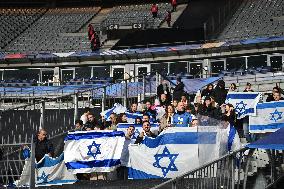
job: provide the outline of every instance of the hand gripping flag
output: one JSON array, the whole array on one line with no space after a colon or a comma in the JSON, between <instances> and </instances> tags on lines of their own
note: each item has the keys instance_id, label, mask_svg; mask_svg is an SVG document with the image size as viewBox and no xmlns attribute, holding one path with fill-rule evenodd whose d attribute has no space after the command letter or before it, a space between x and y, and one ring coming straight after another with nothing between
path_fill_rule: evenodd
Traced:
<instances>
[{"instance_id":1,"label":"hand gripping flag","mask_svg":"<svg viewBox=\"0 0 284 189\"><path fill-rule=\"evenodd\" d=\"M246 117L244 116L252 115L256 115L256 106L260 99L261 93L255 92L230 92L227 94L226 103L231 103L234 107L237 115L237 119L240 119Z\"/></svg>"},{"instance_id":2,"label":"hand gripping flag","mask_svg":"<svg viewBox=\"0 0 284 189\"><path fill-rule=\"evenodd\" d=\"M250 116L249 121L249 132L252 133L259 133L274 132L279 129L283 127L284 127L284 101L278 101L276 102L269 102L259 103L256 108L256 116Z\"/></svg>"},{"instance_id":3,"label":"hand gripping flag","mask_svg":"<svg viewBox=\"0 0 284 189\"><path fill-rule=\"evenodd\" d=\"M65 140L65 144L64 148L65 156L64 160L66 164L67 169L74 174L79 173L104 172L110 172L114 170L118 166L120 166L120 160L123 147L125 139L123 131L117 131L113 132L109 131L81 131L79 132L69 132Z\"/></svg>"}]
</instances>

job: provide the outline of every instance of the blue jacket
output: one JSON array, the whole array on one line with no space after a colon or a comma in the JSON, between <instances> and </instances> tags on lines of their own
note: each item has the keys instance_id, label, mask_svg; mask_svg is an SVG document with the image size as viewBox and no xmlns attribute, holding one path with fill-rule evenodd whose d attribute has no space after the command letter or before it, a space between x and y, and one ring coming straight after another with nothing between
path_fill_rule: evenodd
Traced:
<instances>
[{"instance_id":1,"label":"blue jacket","mask_svg":"<svg viewBox=\"0 0 284 189\"><path fill-rule=\"evenodd\" d=\"M173 119L173 125L176 127L188 127L192 120L192 117L190 113L186 112L178 112L174 114Z\"/></svg>"}]
</instances>

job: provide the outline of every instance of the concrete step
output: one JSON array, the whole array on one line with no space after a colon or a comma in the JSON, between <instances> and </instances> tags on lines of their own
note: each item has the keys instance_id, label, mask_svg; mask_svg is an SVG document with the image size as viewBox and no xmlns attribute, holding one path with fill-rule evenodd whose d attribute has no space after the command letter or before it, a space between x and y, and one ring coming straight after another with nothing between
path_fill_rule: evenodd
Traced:
<instances>
[{"instance_id":1,"label":"concrete step","mask_svg":"<svg viewBox=\"0 0 284 189\"><path fill-rule=\"evenodd\" d=\"M176 12L172 12L171 15L171 25L175 24L174 23L183 12L186 8L188 4L181 4L177 6L177 10ZM160 28L168 28L167 22L164 22L161 26Z\"/></svg>"}]
</instances>

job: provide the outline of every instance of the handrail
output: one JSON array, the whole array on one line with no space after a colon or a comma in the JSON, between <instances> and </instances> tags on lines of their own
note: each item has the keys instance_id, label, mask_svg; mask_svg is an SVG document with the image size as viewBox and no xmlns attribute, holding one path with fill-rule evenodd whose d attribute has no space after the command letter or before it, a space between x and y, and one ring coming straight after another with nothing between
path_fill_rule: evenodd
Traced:
<instances>
[{"instance_id":1,"label":"handrail","mask_svg":"<svg viewBox=\"0 0 284 189\"><path fill-rule=\"evenodd\" d=\"M210 162L206 163L203 165L190 171L179 176L173 178L152 188L150 189L158 189L162 187L163 186L176 181L177 180L181 178L189 175L194 173L195 172L196 172L213 164L219 161L232 156L240 152L243 152L249 149L247 148L242 148L237 150L236 150L228 154L224 155L221 157Z\"/></svg>"}]
</instances>

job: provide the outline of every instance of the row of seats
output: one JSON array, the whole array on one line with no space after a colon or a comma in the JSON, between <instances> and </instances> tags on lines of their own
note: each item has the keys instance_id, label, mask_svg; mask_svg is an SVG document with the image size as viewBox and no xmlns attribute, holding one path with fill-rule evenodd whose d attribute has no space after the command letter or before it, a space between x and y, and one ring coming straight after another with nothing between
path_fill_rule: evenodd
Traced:
<instances>
[{"instance_id":1,"label":"row of seats","mask_svg":"<svg viewBox=\"0 0 284 189\"><path fill-rule=\"evenodd\" d=\"M245 0L240 7L236 12L218 39L224 40L231 39L229 40L235 39L237 40L244 39L260 37L283 36L284 34L284 24L279 20L274 18L279 17L284 15L284 5L283 0L263 0L259 1L251 0Z\"/></svg>"},{"instance_id":2,"label":"row of seats","mask_svg":"<svg viewBox=\"0 0 284 189\"><path fill-rule=\"evenodd\" d=\"M241 69L243 68L237 69L233 69L226 71L221 71L219 75L220 77L227 76L232 76L230 77L241 75L246 75L248 74L255 75L259 73L266 74L266 73L274 71L272 67L268 66L263 67L251 68L245 69Z\"/></svg>"},{"instance_id":3,"label":"row of seats","mask_svg":"<svg viewBox=\"0 0 284 189\"><path fill-rule=\"evenodd\" d=\"M143 24L144 28L158 28L161 23L164 19L167 13L168 12L166 11L171 9L171 5L167 3L162 3L157 5L159 10L157 19L152 18L152 15L150 10L151 8L151 4L136 5L126 6L119 6L114 8L113 10L102 23L103 28L104 27L108 27L110 25L114 25L116 24L120 26L130 26L133 24Z\"/></svg>"},{"instance_id":4,"label":"row of seats","mask_svg":"<svg viewBox=\"0 0 284 189\"><path fill-rule=\"evenodd\" d=\"M13 42L8 45L5 50L9 52L36 52L41 51L62 52L80 50L90 49L90 43L86 35L80 36L75 35L70 37L65 33L75 33L79 31L93 16L97 14L100 9L99 7L93 7L91 8L74 8L50 9L43 15L30 27L26 30Z\"/></svg>"},{"instance_id":5,"label":"row of seats","mask_svg":"<svg viewBox=\"0 0 284 189\"><path fill-rule=\"evenodd\" d=\"M17 37L25 30L33 24L39 17L43 15L46 10L47 9L0 9L0 26L1 24L0 31L0 50L12 41Z\"/></svg>"}]
</instances>

